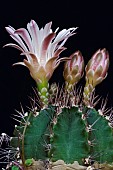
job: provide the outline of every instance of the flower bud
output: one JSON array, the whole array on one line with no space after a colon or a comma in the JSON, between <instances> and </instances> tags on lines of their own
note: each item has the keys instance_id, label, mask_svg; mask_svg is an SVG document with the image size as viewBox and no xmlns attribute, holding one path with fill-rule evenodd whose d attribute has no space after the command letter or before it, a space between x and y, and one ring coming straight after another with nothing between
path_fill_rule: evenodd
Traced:
<instances>
[{"instance_id":1,"label":"flower bud","mask_svg":"<svg viewBox=\"0 0 113 170\"><path fill-rule=\"evenodd\" d=\"M104 80L106 78L109 65L109 56L108 52L105 48L101 50L99 49L93 56L89 61L86 67L86 81L87 83L92 85L94 87Z\"/></svg>"},{"instance_id":2,"label":"flower bud","mask_svg":"<svg viewBox=\"0 0 113 170\"><path fill-rule=\"evenodd\" d=\"M80 51L78 51L74 53L68 58L71 60L66 61L64 67L64 73L63 73L65 81L66 81L66 85L67 83L69 87L70 85L70 87L78 83L81 78L83 75L84 64L84 60L82 55Z\"/></svg>"},{"instance_id":3,"label":"flower bud","mask_svg":"<svg viewBox=\"0 0 113 170\"><path fill-rule=\"evenodd\" d=\"M100 83L106 78L109 65L109 56L108 52L105 48L101 50L100 49L95 53L89 61L86 67L86 84L84 88L84 94L83 92L84 98L84 102L85 104L90 106L90 100L92 93L94 90L96 85L98 85Z\"/></svg>"}]
</instances>

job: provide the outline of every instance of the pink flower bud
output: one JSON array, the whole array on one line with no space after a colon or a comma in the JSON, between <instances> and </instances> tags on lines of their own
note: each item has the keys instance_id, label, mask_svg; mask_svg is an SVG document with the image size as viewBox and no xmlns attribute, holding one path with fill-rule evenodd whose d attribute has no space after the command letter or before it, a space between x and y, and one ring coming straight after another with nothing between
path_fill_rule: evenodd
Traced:
<instances>
[{"instance_id":1,"label":"pink flower bud","mask_svg":"<svg viewBox=\"0 0 113 170\"><path fill-rule=\"evenodd\" d=\"M89 61L86 67L86 82L87 84L91 84L94 87L104 80L106 78L109 65L109 56L108 52L105 48L101 50L99 49L93 56Z\"/></svg>"},{"instance_id":2,"label":"pink flower bud","mask_svg":"<svg viewBox=\"0 0 113 170\"><path fill-rule=\"evenodd\" d=\"M83 75L84 65L84 60L82 55L80 51L78 51L74 53L68 58L71 60L66 61L65 64L64 68L64 72L63 75L64 73L64 78L67 83L71 85L77 84L79 80L80 80Z\"/></svg>"}]
</instances>

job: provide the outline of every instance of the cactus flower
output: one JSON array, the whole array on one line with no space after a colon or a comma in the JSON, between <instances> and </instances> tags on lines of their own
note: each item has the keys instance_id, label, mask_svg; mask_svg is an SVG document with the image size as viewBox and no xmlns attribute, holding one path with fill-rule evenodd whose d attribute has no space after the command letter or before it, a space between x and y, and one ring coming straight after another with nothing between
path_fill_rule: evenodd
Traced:
<instances>
[{"instance_id":1,"label":"cactus flower","mask_svg":"<svg viewBox=\"0 0 113 170\"><path fill-rule=\"evenodd\" d=\"M27 24L27 29L23 28L18 29L16 30L12 27L10 26L5 28L10 35L17 43L18 45L11 43L4 45L6 46L10 46L16 48L21 51L21 54L26 56L26 60L25 58L22 63L21 61L15 64L20 64L26 66L30 71L30 73L32 77L36 82L38 87L39 94L41 98L41 99L46 101L48 97L48 82L52 75L54 71L61 61L63 61L67 59L66 57L62 58L59 58L60 53L66 49L63 46L68 38L76 33L73 32L78 28L74 28L64 29L57 34L59 35L56 35L56 34L58 30L58 27L54 33L51 28L52 22L47 23L44 28L39 29L38 25L37 24L34 20L31 20L31 22Z\"/></svg>"},{"instance_id":2,"label":"cactus flower","mask_svg":"<svg viewBox=\"0 0 113 170\"><path fill-rule=\"evenodd\" d=\"M93 56L89 61L86 67L86 84L84 90L84 97L89 99L90 95L94 89L96 85L98 85L100 83L106 78L109 65L109 56L108 52L105 48L101 50L99 49Z\"/></svg>"},{"instance_id":3,"label":"cactus flower","mask_svg":"<svg viewBox=\"0 0 113 170\"><path fill-rule=\"evenodd\" d=\"M58 29L54 32L53 33L51 28L52 22L49 23L44 26L46 27L39 29L39 28L37 24L34 20L31 20L31 22L27 24L27 30L23 28L18 29L16 30L12 27L10 26L5 28L10 35L18 44L18 45L11 43L5 45L14 47L18 49L22 52L23 55L26 55L26 59L23 60L23 62L19 62L16 64L21 64L27 67L30 71L30 73L33 78L36 82L40 82L44 80L42 79L46 79L49 80L51 77L55 69L59 64L62 60L65 60L65 58L59 58L59 54L65 49L63 46L67 39L71 36L75 34L76 33L73 33L77 28L64 29L58 33L57 37L56 35L56 31L57 33Z\"/></svg>"},{"instance_id":4,"label":"cactus flower","mask_svg":"<svg viewBox=\"0 0 113 170\"><path fill-rule=\"evenodd\" d=\"M81 78L83 76L84 64L84 60L82 55L80 51L78 51L74 53L69 57L71 59L65 62L64 71L64 78L66 82L66 88L68 87L70 88L74 85L78 83L78 82Z\"/></svg>"}]
</instances>

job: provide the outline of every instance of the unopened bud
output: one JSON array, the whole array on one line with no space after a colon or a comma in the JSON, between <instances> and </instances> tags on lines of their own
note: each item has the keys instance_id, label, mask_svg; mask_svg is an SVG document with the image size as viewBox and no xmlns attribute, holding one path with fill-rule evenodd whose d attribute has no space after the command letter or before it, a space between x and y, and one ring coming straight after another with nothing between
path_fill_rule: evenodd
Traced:
<instances>
[{"instance_id":1,"label":"unopened bud","mask_svg":"<svg viewBox=\"0 0 113 170\"><path fill-rule=\"evenodd\" d=\"M109 65L109 55L107 50L105 49L100 50L100 48L93 56L89 61L86 67L86 81L88 84L92 84L93 88L94 87L104 80L106 78Z\"/></svg>"},{"instance_id":2,"label":"unopened bud","mask_svg":"<svg viewBox=\"0 0 113 170\"><path fill-rule=\"evenodd\" d=\"M86 84L84 90L84 101L86 105L89 105L90 99L90 97L92 93L95 88L95 86L102 82L105 78L106 78L109 65L109 56L108 52L105 48L101 50L100 49L95 53L89 61L87 65L85 71L86 69Z\"/></svg>"},{"instance_id":3,"label":"unopened bud","mask_svg":"<svg viewBox=\"0 0 113 170\"><path fill-rule=\"evenodd\" d=\"M66 84L70 85L74 85L77 84L83 75L84 64L84 60L82 55L80 51L78 51L74 53L68 58L71 59L65 62L64 71L63 76L64 74L64 78L66 82Z\"/></svg>"}]
</instances>

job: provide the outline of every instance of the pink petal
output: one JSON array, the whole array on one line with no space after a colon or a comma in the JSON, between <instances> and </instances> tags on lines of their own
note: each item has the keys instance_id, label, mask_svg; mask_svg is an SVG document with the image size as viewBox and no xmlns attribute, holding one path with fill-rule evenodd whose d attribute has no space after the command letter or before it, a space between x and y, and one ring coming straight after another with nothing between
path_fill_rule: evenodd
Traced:
<instances>
[{"instance_id":1,"label":"pink petal","mask_svg":"<svg viewBox=\"0 0 113 170\"><path fill-rule=\"evenodd\" d=\"M52 40L55 36L55 33L52 33L50 34L44 39L42 43L40 57L40 61L43 63L45 63L45 59L47 52L48 47Z\"/></svg>"},{"instance_id":2,"label":"pink petal","mask_svg":"<svg viewBox=\"0 0 113 170\"><path fill-rule=\"evenodd\" d=\"M15 31L15 29L14 28L10 26L11 27L6 27L5 26L6 30L15 41L26 51L28 51L25 45L21 39L18 35L14 33Z\"/></svg>"},{"instance_id":3,"label":"pink petal","mask_svg":"<svg viewBox=\"0 0 113 170\"><path fill-rule=\"evenodd\" d=\"M23 28L21 28L17 30L16 29L15 34L16 34L20 35L25 42L31 52L33 52L33 49L31 39L29 34L27 30Z\"/></svg>"},{"instance_id":4,"label":"pink petal","mask_svg":"<svg viewBox=\"0 0 113 170\"><path fill-rule=\"evenodd\" d=\"M5 45L2 47L13 47L23 52L24 52L23 48L22 48L19 46L15 44L11 43Z\"/></svg>"},{"instance_id":5,"label":"pink petal","mask_svg":"<svg viewBox=\"0 0 113 170\"><path fill-rule=\"evenodd\" d=\"M45 67L46 72L51 73L52 73L55 67L56 63L57 57L53 57L49 59L46 64Z\"/></svg>"},{"instance_id":6,"label":"pink petal","mask_svg":"<svg viewBox=\"0 0 113 170\"><path fill-rule=\"evenodd\" d=\"M29 68L31 68L31 64L25 59L23 61L25 66Z\"/></svg>"},{"instance_id":7,"label":"pink petal","mask_svg":"<svg viewBox=\"0 0 113 170\"><path fill-rule=\"evenodd\" d=\"M63 47L55 51L54 56L55 57L61 55L59 54L68 48Z\"/></svg>"},{"instance_id":8,"label":"pink petal","mask_svg":"<svg viewBox=\"0 0 113 170\"><path fill-rule=\"evenodd\" d=\"M64 58L61 58L56 61L54 69L56 69L60 63L61 62L70 60L70 58L66 57L62 57Z\"/></svg>"},{"instance_id":9,"label":"pink petal","mask_svg":"<svg viewBox=\"0 0 113 170\"><path fill-rule=\"evenodd\" d=\"M62 47L66 42L68 38L65 38L58 47L58 49Z\"/></svg>"},{"instance_id":10,"label":"pink petal","mask_svg":"<svg viewBox=\"0 0 113 170\"><path fill-rule=\"evenodd\" d=\"M32 53L28 52L27 53L23 52L25 53L21 53L21 55L26 55L30 56L32 60L30 60L30 64L32 65L36 65L39 66L39 64L36 56ZM29 62L29 61L28 60L28 62Z\"/></svg>"},{"instance_id":11,"label":"pink petal","mask_svg":"<svg viewBox=\"0 0 113 170\"><path fill-rule=\"evenodd\" d=\"M92 57L94 60L99 52L100 53L101 50L100 49L96 51Z\"/></svg>"},{"instance_id":12,"label":"pink petal","mask_svg":"<svg viewBox=\"0 0 113 170\"><path fill-rule=\"evenodd\" d=\"M109 59L108 57L105 61L105 63L102 75L104 77L106 74L108 70L109 66Z\"/></svg>"},{"instance_id":13,"label":"pink petal","mask_svg":"<svg viewBox=\"0 0 113 170\"><path fill-rule=\"evenodd\" d=\"M101 64L104 68L105 66L105 62L108 55L108 53L105 48L102 50L101 49L102 57L100 62L100 66Z\"/></svg>"}]
</instances>

